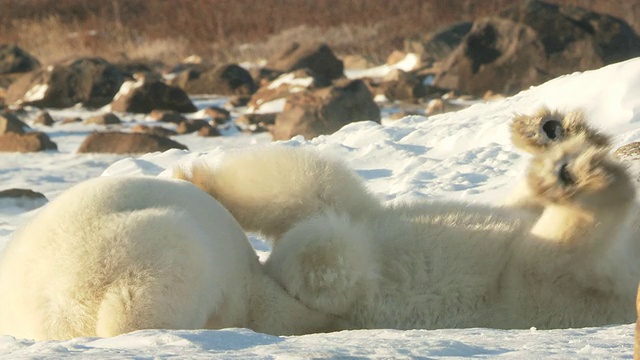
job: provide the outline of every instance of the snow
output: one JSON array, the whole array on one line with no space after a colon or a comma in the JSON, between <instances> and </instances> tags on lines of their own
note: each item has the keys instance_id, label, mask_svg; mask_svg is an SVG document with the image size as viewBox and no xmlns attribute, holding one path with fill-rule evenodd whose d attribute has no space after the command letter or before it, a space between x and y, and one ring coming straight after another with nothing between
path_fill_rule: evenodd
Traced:
<instances>
[{"instance_id":1,"label":"snow","mask_svg":"<svg viewBox=\"0 0 640 360\"><path fill-rule=\"evenodd\" d=\"M377 78L383 78L391 72L397 69L408 72L417 68L420 60L418 55L413 53L408 53L403 59L391 65L387 65L387 64L372 68L366 69L346 69L345 72L346 77L353 79L366 77Z\"/></svg>"},{"instance_id":2,"label":"snow","mask_svg":"<svg viewBox=\"0 0 640 360\"><path fill-rule=\"evenodd\" d=\"M44 84L37 84L32 88L28 91L25 93L23 101L30 102L41 100L43 99L48 89L48 85Z\"/></svg>"},{"instance_id":3,"label":"snow","mask_svg":"<svg viewBox=\"0 0 640 360\"><path fill-rule=\"evenodd\" d=\"M350 124L334 134L307 141L299 137L281 143L288 146L305 146L318 148L324 153L343 159L361 175L371 190L387 203L407 202L439 198L492 203L499 203L524 173L529 156L516 150L510 142L508 125L514 113L529 113L542 105L561 110L584 109L592 125L614 136L615 147L640 140L640 57L589 72L569 74L505 99L475 104L461 111L428 117L411 116L395 121L384 119L382 124L363 122ZM245 329L202 330L188 331L144 330L107 339L91 338L37 342L0 335L0 358L127 358L132 359L155 358L288 358L463 358L554 359L633 358L633 324L621 324L593 328L542 331L537 330L453 329L400 331L387 329L347 331L337 333L287 337L268 336ZM190 151L175 150L138 156L75 154L75 150L89 132L101 126L72 124L37 128L47 132L60 147L60 151L31 154L0 154L0 181L4 188L19 187L41 191L51 200L73 184L95 176L170 176L172 169L197 160L215 163L228 152L240 148L270 145L268 134L246 135L231 131L225 136L217 138L202 138L192 134L175 136L176 140L189 146ZM0 250L14 231L37 211L16 202L1 202L0 207ZM80 116L85 118L96 113L79 108L50 111L54 117ZM262 260L269 255L269 244L252 235L250 239ZM147 120L137 115L121 114L126 127ZM199 108L218 103L218 98L202 98L195 101Z\"/></svg>"}]
</instances>

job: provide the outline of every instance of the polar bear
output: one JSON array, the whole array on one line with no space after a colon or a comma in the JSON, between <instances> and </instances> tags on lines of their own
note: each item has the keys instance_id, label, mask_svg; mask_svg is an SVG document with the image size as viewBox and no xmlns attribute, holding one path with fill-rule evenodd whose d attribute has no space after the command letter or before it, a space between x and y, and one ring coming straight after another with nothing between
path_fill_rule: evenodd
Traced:
<instances>
[{"instance_id":1,"label":"polar bear","mask_svg":"<svg viewBox=\"0 0 640 360\"><path fill-rule=\"evenodd\" d=\"M240 226L220 204L192 184L186 182L145 177L101 177L80 184L66 191L40 211L31 222L18 231L2 253L0 261L0 333L24 338L43 339L64 339L81 336L113 336L134 330L151 328L184 329L243 327L271 334L297 334L337 329L337 318L307 308L287 293L267 275Z\"/></svg>"},{"instance_id":2,"label":"polar bear","mask_svg":"<svg viewBox=\"0 0 640 360\"><path fill-rule=\"evenodd\" d=\"M373 328L420 329L483 327L509 329L536 327L542 329L595 326L616 323L629 323L635 320L634 302L640 271L638 260L640 249L637 238L629 236L625 222L632 204L635 190L623 166L610 158L608 148L592 144L584 134L578 134L547 149L533 158L527 177L530 193L544 208L540 214L517 209L450 202L430 202L386 207L370 194L354 172L338 161L326 158L311 150L275 146L231 154L214 169L198 164L188 171L177 172L177 176L192 181L221 202L239 221L247 231L258 231L274 240L273 252L265 264L268 274L309 308L341 317L353 328Z\"/></svg>"}]
</instances>

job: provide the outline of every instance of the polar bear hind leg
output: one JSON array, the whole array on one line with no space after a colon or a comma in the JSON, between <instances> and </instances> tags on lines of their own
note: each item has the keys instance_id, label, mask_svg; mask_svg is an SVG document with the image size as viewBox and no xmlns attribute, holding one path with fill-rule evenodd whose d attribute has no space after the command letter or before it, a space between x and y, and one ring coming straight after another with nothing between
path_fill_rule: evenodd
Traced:
<instances>
[{"instance_id":1,"label":"polar bear hind leg","mask_svg":"<svg viewBox=\"0 0 640 360\"><path fill-rule=\"evenodd\" d=\"M258 232L274 240L278 239L295 224L304 219L328 209L332 209L349 214L356 218L380 206L379 202L369 193L358 175L338 160L323 157L313 150L274 145L249 150L228 153L219 166L213 167L203 164L196 164L190 171L174 170L174 176L192 182L216 199L228 209L245 230Z\"/></svg>"},{"instance_id":2,"label":"polar bear hind leg","mask_svg":"<svg viewBox=\"0 0 640 360\"><path fill-rule=\"evenodd\" d=\"M117 273L117 277L107 286L98 309L96 327L96 334L104 338L141 329L196 329L206 327L208 318L220 317L224 302L223 293L229 292L227 287L234 284L219 282L215 278L219 276L206 270L225 271L214 267L215 259L209 259L210 254L204 254L205 248L201 248L196 244L206 244L212 241L185 212L167 209L149 209L136 212L136 227L128 230L128 236L140 242L147 242L154 245L143 252L151 255L146 256L141 252L130 254L130 258ZM114 264L116 270L120 265Z\"/></svg>"},{"instance_id":3,"label":"polar bear hind leg","mask_svg":"<svg viewBox=\"0 0 640 360\"><path fill-rule=\"evenodd\" d=\"M293 296L312 309L339 316L348 314L354 302L366 292L374 292L374 280L377 272L367 229L361 224L352 220L347 216L330 210L301 222L288 231L275 247L265 265L267 273L278 282Z\"/></svg>"}]
</instances>

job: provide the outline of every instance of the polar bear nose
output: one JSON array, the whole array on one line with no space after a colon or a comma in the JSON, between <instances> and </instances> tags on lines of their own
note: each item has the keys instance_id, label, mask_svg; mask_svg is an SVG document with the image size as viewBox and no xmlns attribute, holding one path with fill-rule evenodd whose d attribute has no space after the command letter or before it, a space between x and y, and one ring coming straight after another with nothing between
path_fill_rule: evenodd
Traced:
<instances>
[{"instance_id":1,"label":"polar bear nose","mask_svg":"<svg viewBox=\"0 0 640 360\"><path fill-rule=\"evenodd\" d=\"M564 133L561 121L556 119L552 118L545 117L547 118L543 118L541 127L542 131L547 137L549 140L556 141L563 139Z\"/></svg>"}]
</instances>

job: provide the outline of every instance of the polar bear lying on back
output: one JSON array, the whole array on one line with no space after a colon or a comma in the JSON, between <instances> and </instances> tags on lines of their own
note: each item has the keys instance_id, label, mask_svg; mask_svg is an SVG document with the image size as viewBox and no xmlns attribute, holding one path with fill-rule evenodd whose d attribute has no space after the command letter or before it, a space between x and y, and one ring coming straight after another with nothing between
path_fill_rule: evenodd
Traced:
<instances>
[{"instance_id":1,"label":"polar bear lying on back","mask_svg":"<svg viewBox=\"0 0 640 360\"><path fill-rule=\"evenodd\" d=\"M291 294L312 309L341 317L353 328L433 329L438 328L484 327L507 329L537 327L542 329L593 326L616 323L629 323L635 320L634 300L640 273L640 239L626 231L625 221L633 204L635 190L624 168L608 156L609 147L591 140L588 130L552 138L553 145L539 147L528 172L527 197L541 208L539 212L451 202L385 206L368 193L358 177L341 163L304 149L274 146L231 154L216 168L199 165L176 175L193 182L220 201L247 231L257 231L274 240L273 252L266 263L267 272ZM527 130L516 135L535 144ZM556 113L560 126L568 118ZM534 131L556 131L540 125ZM537 122L535 115L518 121Z\"/></svg>"},{"instance_id":2,"label":"polar bear lying on back","mask_svg":"<svg viewBox=\"0 0 640 360\"><path fill-rule=\"evenodd\" d=\"M62 339L83 336L112 336L135 330L152 328L185 329L244 327L273 334L294 334L335 329L335 318L310 310L299 303L266 275L243 231L229 213L216 201L190 183L150 178L114 178L102 177L85 182L72 188L54 200L38 213L31 223L18 231L3 252L0 261L0 334L39 339Z\"/></svg>"}]
</instances>

